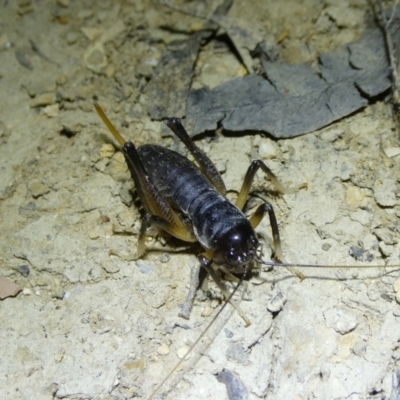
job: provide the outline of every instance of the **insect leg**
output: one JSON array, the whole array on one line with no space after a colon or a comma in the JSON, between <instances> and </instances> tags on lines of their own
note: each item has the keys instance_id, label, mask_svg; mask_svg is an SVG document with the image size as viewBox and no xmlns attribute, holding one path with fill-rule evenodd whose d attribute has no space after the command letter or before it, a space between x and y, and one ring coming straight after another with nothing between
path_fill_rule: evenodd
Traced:
<instances>
[{"instance_id":1,"label":"insect leg","mask_svg":"<svg viewBox=\"0 0 400 400\"><path fill-rule=\"evenodd\" d=\"M183 241L189 242L193 243L199 241L193 234L190 225L183 222L179 220L179 225L170 222L156 215L152 215L149 219L150 223L165 231L171 235Z\"/></svg>"},{"instance_id":2,"label":"insect leg","mask_svg":"<svg viewBox=\"0 0 400 400\"><path fill-rule=\"evenodd\" d=\"M120 253L113 250L109 250L109 255L114 255L127 261L133 261L137 260L141 257L143 256L146 251L145 244L145 239L147 228L149 227L151 215L146 213L141 222L141 228L140 226L139 236L137 244L136 254L132 255L125 255Z\"/></svg>"},{"instance_id":3,"label":"insect leg","mask_svg":"<svg viewBox=\"0 0 400 400\"><path fill-rule=\"evenodd\" d=\"M167 201L163 197L148 176L146 172L135 147L132 142L126 142L122 149L141 201L146 212L151 217L148 217L149 222L164 230L173 236L184 241L191 242L197 241L192 232L190 226L184 223L175 212Z\"/></svg>"},{"instance_id":4,"label":"insect leg","mask_svg":"<svg viewBox=\"0 0 400 400\"><path fill-rule=\"evenodd\" d=\"M179 314L180 317L187 319L189 319L191 310L197 290L199 286L199 282L200 264L197 264L191 268L191 275L189 292L185 301Z\"/></svg>"},{"instance_id":5,"label":"insect leg","mask_svg":"<svg viewBox=\"0 0 400 400\"><path fill-rule=\"evenodd\" d=\"M146 250L145 245L145 238L147 229L149 225L149 221L150 215L146 214L142 220L140 229L135 258L136 260L143 256Z\"/></svg>"},{"instance_id":6,"label":"insect leg","mask_svg":"<svg viewBox=\"0 0 400 400\"><path fill-rule=\"evenodd\" d=\"M209 158L200 148L198 148L189 135L178 118L170 118L166 123L169 128L174 132L185 145L188 149L197 162L202 172L213 185L217 190L218 192L224 196L226 195L226 188L224 183L220 175L212 161Z\"/></svg>"},{"instance_id":7,"label":"insect leg","mask_svg":"<svg viewBox=\"0 0 400 400\"><path fill-rule=\"evenodd\" d=\"M269 202L267 202L260 204L249 220L253 228L257 227L267 212L268 213L272 232L273 240L274 247L275 257L280 263L285 263L283 255L280 237L277 220L274 212L273 207ZM305 279L304 275L294 268L292 267L287 267L288 270L293 274L297 276L302 280Z\"/></svg>"},{"instance_id":8,"label":"insect leg","mask_svg":"<svg viewBox=\"0 0 400 400\"><path fill-rule=\"evenodd\" d=\"M250 223L254 229L257 227L267 212L268 213L272 232L274 248L276 258L281 262L283 262L283 255L280 237L277 220L274 212L273 207L268 201L259 205L256 210L253 214L249 219Z\"/></svg>"},{"instance_id":9,"label":"insect leg","mask_svg":"<svg viewBox=\"0 0 400 400\"><path fill-rule=\"evenodd\" d=\"M194 242L196 240L189 227L185 225L169 204L160 193L149 177L145 169L134 144L129 141L125 141L118 131L105 114L99 105L95 103L96 110L103 121L120 145L122 145L122 149L124 156L132 177L141 202L147 215L147 221L143 221L139 237L139 243L138 254L144 254L144 239L146 229L149 223L153 223L179 239L190 242Z\"/></svg>"},{"instance_id":10,"label":"insect leg","mask_svg":"<svg viewBox=\"0 0 400 400\"><path fill-rule=\"evenodd\" d=\"M276 176L266 165L263 161L259 160L254 160L249 167L247 171L240 191L238 197L236 201L236 206L241 209L243 209L248 197L255 175L257 171L261 168L271 181L274 186L278 192L282 194L286 193L292 193L302 188L306 188L308 184L304 183L294 188L290 188L283 186Z\"/></svg>"},{"instance_id":11,"label":"insect leg","mask_svg":"<svg viewBox=\"0 0 400 400\"><path fill-rule=\"evenodd\" d=\"M118 131L105 114L99 105L95 103L96 110L105 124L118 142L122 146L122 150L127 164L135 184L138 194L146 213L160 216L160 217L178 225L180 224L180 219L161 195L148 176L134 144L129 141L125 141Z\"/></svg>"},{"instance_id":12,"label":"insect leg","mask_svg":"<svg viewBox=\"0 0 400 400\"><path fill-rule=\"evenodd\" d=\"M202 268L203 266L210 275L220 289L224 295L226 300L229 299L230 304L234 307L245 322L246 327L252 324L247 317L244 312L234 300L230 298L230 292L226 286L218 276L215 272L211 264L211 262L204 254L200 254L198 257L200 261Z\"/></svg>"}]
</instances>

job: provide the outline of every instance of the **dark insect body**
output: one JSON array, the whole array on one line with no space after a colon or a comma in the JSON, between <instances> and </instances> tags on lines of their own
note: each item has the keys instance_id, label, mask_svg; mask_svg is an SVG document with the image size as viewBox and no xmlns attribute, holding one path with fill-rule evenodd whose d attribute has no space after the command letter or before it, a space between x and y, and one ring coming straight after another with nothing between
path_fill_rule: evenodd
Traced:
<instances>
[{"instance_id":1,"label":"dark insect body","mask_svg":"<svg viewBox=\"0 0 400 400\"><path fill-rule=\"evenodd\" d=\"M231 298L231 294L216 273L216 267L228 275L246 273L253 262L262 262L257 255L259 244L255 229L267 212L269 216L273 235L275 255L279 263L283 261L278 226L272 205L268 202L262 203L248 220L242 210L246 203L255 174L259 168L263 170L280 193L286 193L294 190L284 188L269 168L260 160L253 161L247 172L235 205L226 198L226 189L222 179L213 163L194 143L178 118L172 118L167 121L168 127L181 139L193 156L198 166L183 156L176 152L160 146L147 144L136 148L132 142L124 140L99 106L95 104L96 109L102 119L122 147L123 153L145 212L139 236L136 258L141 257L145 251L144 241L147 227L151 224L186 242L199 242L205 251L198 256L201 265L211 276L222 291L225 297L238 311L249 326L249 320ZM179 315L188 319L198 283L199 267L192 274L191 288L187 299ZM291 269L293 273L303 278L296 270Z\"/></svg>"},{"instance_id":2,"label":"dark insect body","mask_svg":"<svg viewBox=\"0 0 400 400\"><path fill-rule=\"evenodd\" d=\"M189 219L195 237L205 249L212 251L215 256L212 261L219 263L226 263L233 273L243 273L243 265L253 260L258 245L258 241L249 221L240 210L219 193L215 189L211 183L191 161L179 154L163 147L154 145L145 145L138 148L137 151L145 169L151 180L162 195L172 207L182 213L185 218Z\"/></svg>"}]
</instances>

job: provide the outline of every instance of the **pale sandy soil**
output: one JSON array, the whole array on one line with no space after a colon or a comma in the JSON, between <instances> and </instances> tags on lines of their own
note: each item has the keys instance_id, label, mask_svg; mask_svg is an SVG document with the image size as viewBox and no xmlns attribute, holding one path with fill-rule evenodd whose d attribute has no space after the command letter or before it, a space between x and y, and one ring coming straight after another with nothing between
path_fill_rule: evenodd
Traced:
<instances>
[{"instance_id":1,"label":"pale sandy soil","mask_svg":"<svg viewBox=\"0 0 400 400\"><path fill-rule=\"evenodd\" d=\"M158 143L175 147L172 138L160 138L162 122L150 120L147 114L148 98L143 91L167 42L183 37L198 20L145 0L84 2L43 0L0 3L0 232L0 273L25 288L17 297L0 301L0 399L112 399L147 398L201 333L220 304L217 300L197 299L189 322L177 316L187 293L191 267L196 261L195 252L154 240L148 243L154 249L138 264L109 254L110 250L134 254L140 217L129 191L132 187L120 153L105 145L113 142L92 107L97 98L120 130L137 144ZM252 300L240 303L253 324L248 329L229 306L207 335L213 342L195 347L182 372L174 373L157 395L172 399L228 399L227 388L215 376L224 369L232 371L248 393L238 398L299 399L399 399L399 374L400 307L396 300L399 269L301 269L307 279L301 282L284 268L261 272L260 278L251 278L248 285ZM390 105L380 99L361 111L318 132L282 142L261 135L205 137L197 142L224 171L223 176L228 187L238 190L251 159L262 158L284 183L295 185L308 181L309 189L270 199L277 213L286 259L291 262L351 265L356 261L349 255L350 247L362 248L375 264L399 264L400 211L399 156L389 157L400 146ZM363 29L368 6L367 1L235 1L228 16L258 22L279 44L281 58L286 62L314 62L316 55L356 39ZM243 67L226 46L211 41L199 56L195 86L212 86L243 73ZM264 257L269 258L270 229L267 219L257 230L265 240ZM198 11L207 14L219 3L207 2L198 4ZM166 24L180 28L179 34L161 29ZM260 172L257 187L270 187ZM48 60L32 50L31 39ZM24 277L19 271L25 264L31 273ZM195 8L194 2L182 2L182 6Z\"/></svg>"}]
</instances>

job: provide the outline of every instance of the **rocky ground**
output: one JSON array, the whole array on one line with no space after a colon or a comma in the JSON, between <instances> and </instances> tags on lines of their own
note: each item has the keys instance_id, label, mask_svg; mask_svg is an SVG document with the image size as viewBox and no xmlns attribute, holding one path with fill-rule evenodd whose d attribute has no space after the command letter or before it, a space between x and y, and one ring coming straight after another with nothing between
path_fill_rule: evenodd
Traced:
<instances>
[{"instance_id":1,"label":"rocky ground","mask_svg":"<svg viewBox=\"0 0 400 400\"><path fill-rule=\"evenodd\" d=\"M143 0L82 2L25 0L0 4L0 231L0 274L23 288L19 295L0 301L0 399L111 399L148 398L196 340L221 305L219 291L209 282L214 298L198 295L189 321L177 317L188 290L191 268L196 262L196 251L162 238L148 240L149 253L136 263L110 253L134 254L140 219L130 191L132 187L122 156L92 106L98 100L120 131L138 145L156 142L175 149L174 138L161 136L163 123L149 119L146 87L163 52L170 41L185 38L205 21L157 2ZM307 279L301 281L283 268L262 271L248 281L248 299L240 303L253 325L245 329L242 318L228 306L190 355L154 395L171 399L307 399L395 399L399 398L400 268L332 269L300 269ZM270 198L278 217L285 257L289 262L341 265L355 265L354 254L360 259L359 265L398 265L400 245L399 137L391 106L382 96L362 110L317 132L288 140L275 141L265 134L228 135L223 132L203 136L195 142L216 162L229 189L238 190L251 159L263 159L285 185L308 183L308 190ZM286 63L315 62L317 55L359 38L370 10L367 0L259 2L234 1L227 17L260 25L277 43L280 59ZM193 87L214 86L245 73L244 67L221 35L205 44L196 63ZM210 15L218 1L174 3L203 15ZM264 258L269 259L271 235L267 218L257 230L264 244ZM256 179L256 188L272 188L261 172Z\"/></svg>"}]
</instances>

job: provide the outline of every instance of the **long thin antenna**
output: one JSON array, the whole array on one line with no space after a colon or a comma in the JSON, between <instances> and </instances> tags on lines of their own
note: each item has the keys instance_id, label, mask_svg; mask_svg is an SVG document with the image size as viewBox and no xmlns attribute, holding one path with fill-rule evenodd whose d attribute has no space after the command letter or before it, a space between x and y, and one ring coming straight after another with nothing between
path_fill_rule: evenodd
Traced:
<instances>
[{"instance_id":1,"label":"long thin antenna","mask_svg":"<svg viewBox=\"0 0 400 400\"><path fill-rule=\"evenodd\" d=\"M247 275L248 269L246 265L243 274L241 278L232 292L229 297L225 302L222 307L220 307L205 329L191 346L180 360L175 366L167 375L162 381L153 391L148 399L149 400L153 399L154 397L177 369L182 365L188 356L203 338L208 331L218 318L229 303ZM172 390L172 387L169 389Z\"/></svg>"},{"instance_id":2,"label":"long thin antenna","mask_svg":"<svg viewBox=\"0 0 400 400\"><path fill-rule=\"evenodd\" d=\"M331 265L306 264L298 263L278 263L271 261L265 261L257 257L256 261L261 264L272 267L293 267L316 268L329 268L336 269L340 268L349 269L360 269L367 268L365 269L374 268L399 268L400 265L375 265L377 264L371 265Z\"/></svg>"}]
</instances>

